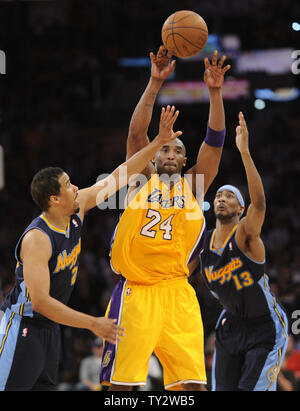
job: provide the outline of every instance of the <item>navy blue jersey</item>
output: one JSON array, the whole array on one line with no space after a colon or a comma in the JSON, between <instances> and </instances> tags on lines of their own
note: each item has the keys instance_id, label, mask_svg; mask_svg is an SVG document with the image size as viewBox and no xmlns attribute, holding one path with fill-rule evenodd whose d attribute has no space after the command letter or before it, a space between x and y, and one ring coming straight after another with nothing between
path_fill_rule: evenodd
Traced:
<instances>
[{"instance_id":1,"label":"navy blue jersey","mask_svg":"<svg viewBox=\"0 0 300 411\"><path fill-rule=\"evenodd\" d=\"M16 277L14 287L2 305L1 310L5 311L7 308L16 313L22 316L27 316L35 318L44 319L39 313L33 312L30 297L24 281L23 272L23 266L20 257L20 251L22 239L27 232L33 229L39 229L48 235L52 249L52 254L48 263L50 278L50 296L65 304L68 302L77 276L81 246L81 233L82 223L80 217L76 214L71 216L67 230L61 230L51 225L42 213L40 216L34 219L21 236L17 244L15 251L15 255L17 262L15 273Z\"/></svg>"},{"instance_id":2,"label":"navy blue jersey","mask_svg":"<svg viewBox=\"0 0 300 411\"><path fill-rule=\"evenodd\" d=\"M234 316L245 319L249 319L269 315L276 309L277 302L270 290L268 277L265 273L265 264L255 262L243 253L236 244L235 237L236 225L220 249L213 249L213 244L215 233L215 229L208 232L203 253L201 255L201 271L207 285L213 294L220 302L227 311Z\"/></svg>"}]
</instances>

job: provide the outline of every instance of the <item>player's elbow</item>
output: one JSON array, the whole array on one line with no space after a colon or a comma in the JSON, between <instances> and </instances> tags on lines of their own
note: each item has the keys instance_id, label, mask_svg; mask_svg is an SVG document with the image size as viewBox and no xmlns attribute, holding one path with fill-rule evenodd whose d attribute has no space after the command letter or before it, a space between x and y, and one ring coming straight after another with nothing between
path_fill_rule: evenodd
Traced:
<instances>
[{"instance_id":1,"label":"player's elbow","mask_svg":"<svg viewBox=\"0 0 300 411\"><path fill-rule=\"evenodd\" d=\"M32 310L40 314L45 315L46 312L47 314L47 296L35 296L31 297Z\"/></svg>"},{"instance_id":2,"label":"player's elbow","mask_svg":"<svg viewBox=\"0 0 300 411\"><path fill-rule=\"evenodd\" d=\"M143 130L133 126L130 126L129 129L128 136L128 140L137 141L142 137L144 133L146 133L147 130Z\"/></svg>"},{"instance_id":3,"label":"player's elbow","mask_svg":"<svg viewBox=\"0 0 300 411\"><path fill-rule=\"evenodd\" d=\"M41 313L43 304L42 303L41 299L38 299L34 298L32 299L31 300L32 308L34 312Z\"/></svg>"}]
</instances>

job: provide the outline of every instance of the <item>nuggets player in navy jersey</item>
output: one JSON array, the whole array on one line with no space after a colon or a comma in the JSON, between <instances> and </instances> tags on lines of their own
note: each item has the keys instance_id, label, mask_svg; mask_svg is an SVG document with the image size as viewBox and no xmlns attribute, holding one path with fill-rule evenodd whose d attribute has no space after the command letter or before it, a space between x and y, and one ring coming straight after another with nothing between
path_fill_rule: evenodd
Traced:
<instances>
[{"instance_id":1,"label":"nuggets player in navy jersey","mask_svg":"<svg viewBox=\"0 0 300 411\"><path fill-rule=\"evenodd\" d=\"M188 281L189 271L188 266L202 247L202 235L205 230L205 223L202 211L201 196L208 188L217 174L225 136L225 116L222 95L224 75L230 66L223 67L225 55L218 62L218 56L215 50L211 64L206 57L204 78L210 97L210 108L206 138L201 145L195 166L190 169L182 176L182 171L187 161L185 147L181 140L177 139L161 148L143 171L143 179L136 179L130 182L127 200L127 206L114 233L111 250L111 264L114 271L122 276L115 288L107 312L110 318L118 318L118 324L126 329L126 337L114 346L105 341L100 379L101 383L110 386L110 390L131 390L133 386L142 386L146 384L149 360L154 351L163 367L164 385L167 390L202 390L206 382L203 345L203 329L199 304L194 290ZM131 158L137 151L149 144L148 130L156 97L164 81L174 71L175 61L171 62L165 48L161 46L157 54L150 53L151 63L151 74L149 82L133 113L131 120L127 142L127 158ZM197 175L204 175L204 186L198 187L196 180Z\"/></svg>"},{"instance_id":2,"label":"nuggets player in navy jersey","mask_svg":"<svg viewBox=\"0 0 300 411\"><path fill-rule=\"evenodd\" d=\"M247 126L243 114L239 112L239 124L236 130L236 144L241 156L246 173L250 198L250 203L245 216L241 218L245 208L243 197L236 187L229 185L222 186L217 191L214 202L214 210L216 218L216 228L208 233L204 250L201 256L202 273L208 287L224 308L217 322L215 348L212 375L212 389L218 391L240 390L245 391L276 391L277 376L286 350L288 339L288 322L284 309L270 291L268 276L265 272L265 248L260 236L265 216L266 204L263 184L249 151Z\"/></svg>"},{"instance_id":3,"label":"nuggets player in navy jersey","mask_svg":"<svg viewBox=\"0 0 300 411\"><path fill-rule=\"evenodd\" d=\"M42 214L33 220L23 233L16 247L15 254L17 264L15 272L16 278L15 285L0 308L3 313L0 328L0 390L26 391L31 390L53 390L56 384L60 347L60 333L59 324L87 329L114 345L123 335L125 331L115 323L116 319L108 319L104 317L94 317L69 308L67 304L78 274L79 257L81 249L81 229L85 214L90 209L94 207L127 183L127 178L143 170L160 146L167 143L179 136L181 132L173 133L173 126L179 112L172 106L162 110L158 136L146 147L120 166L109 176L90 187L80 190L70 182L69 176L60 168L52 167L41 170L34 176L31 186L32 199L42 209Z\"/></svg>"}]
</instances>

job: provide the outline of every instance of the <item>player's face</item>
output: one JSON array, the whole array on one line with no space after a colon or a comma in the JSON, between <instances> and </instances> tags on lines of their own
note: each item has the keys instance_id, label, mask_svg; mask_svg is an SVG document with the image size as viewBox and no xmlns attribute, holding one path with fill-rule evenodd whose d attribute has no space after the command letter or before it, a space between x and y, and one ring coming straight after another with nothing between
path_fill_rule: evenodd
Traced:
<instances>
[{"instance_id":1,"label":"player's face","mask_svg":"<svg viewBox=\"0 0 300 411\"><path fill-rule=\"evenodd\" d=\"M159 151L157 152L154 160L156 168L158 174L167 173L170 177L171 175L181 173L183 167L186 165L185 148L181 140L177 139L176 140L168 143L161 147Z\"/></svg>"},{"instance_id":2,"label":"player's face","mask_svg":"<svg viewBox=\"0 0 300 411\"><path fill-rule=\"evenodd\" d=\"M241 215L243 208L239 203L235 195L231 191L227 190L222 190L224 191L217 192L214 201L214 210L216 218L223 221L229 221L236 217Z\"/></svg>"},{"instance_id":3,"label":"player's face","mask_svg":"<svg viewBox=\"0 0 300 411\"><path fill-rule=\"evenodd\" d=\"M77 199L78 193L78 187L72 184L71 184L69 176L65 173L64 172L60 178L59 177L60 189L60 195L59 193L60 204L66 212L72 214L76 212L78 212L79 207L79 203Z\"/></svg>"}]
</instances>

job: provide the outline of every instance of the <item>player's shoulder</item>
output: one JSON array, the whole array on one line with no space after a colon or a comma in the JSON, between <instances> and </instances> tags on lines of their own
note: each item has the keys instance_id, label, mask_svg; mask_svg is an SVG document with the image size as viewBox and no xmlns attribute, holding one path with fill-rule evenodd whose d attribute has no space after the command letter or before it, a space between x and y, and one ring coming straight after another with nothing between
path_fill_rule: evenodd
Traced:
<instances>
[{"instance_id":1,"label":"player's shoulder","mask_svg":"<svg viewBox=\"0 0 300 411\"><path fill-rule=\"evenodd\" d=\"M34 227L24 233L22 244L34 244L43 246L43 244L45 244L49 242L49 238L48 234L43 231L38 227Z\"/></svg>"},{"instance_id":2,"label":"player's shoulder","mask_svg":"<svg viewBox=\"0 0 300 411\"><path fill-rule=\"evenodd\" d=\"M39 257L42 258L49 259L52 253L52 246L51 241L48 235L43 231L38 228L33 228L26 232L21 240L20 247L20 254L22 262L24 257L29 257L30 259Z\"/></svg>"}]
</instances>

